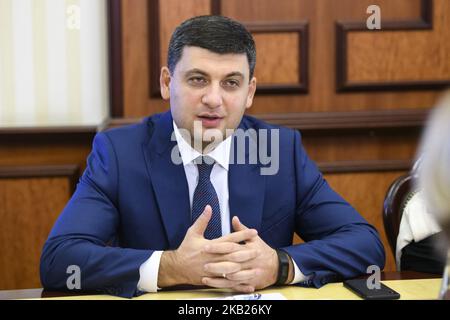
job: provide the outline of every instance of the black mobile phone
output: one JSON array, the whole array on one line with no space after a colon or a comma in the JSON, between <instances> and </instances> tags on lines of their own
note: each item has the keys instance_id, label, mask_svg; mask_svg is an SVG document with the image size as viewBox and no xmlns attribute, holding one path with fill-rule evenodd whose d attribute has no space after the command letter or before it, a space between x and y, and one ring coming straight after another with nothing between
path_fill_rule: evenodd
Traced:
<instances>
[{"instance_id":1,"label":"black mobile phone","mask_svg":"<svg viewBox=\"0 0 450 320\"><path fill-rule=\"evenodd\" d=\"M380 283L380 288L378 289L375 288L371 289L368 287L366 279L353 279L344 281L343 285L364 299L371 300L400 299L400 294L382 283Z\"/></svg>"}]
</instances>

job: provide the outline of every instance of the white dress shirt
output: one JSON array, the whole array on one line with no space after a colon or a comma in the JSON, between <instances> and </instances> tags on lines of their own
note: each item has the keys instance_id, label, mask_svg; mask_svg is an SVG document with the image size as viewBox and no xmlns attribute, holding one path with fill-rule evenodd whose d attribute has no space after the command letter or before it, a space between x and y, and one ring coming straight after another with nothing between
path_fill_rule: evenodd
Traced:
<instances>
[{"instance_id":1,"label":"white dress shirt","mask_svg":"<svg viewBox=\"0 0 450 320\"><path fill-rule=\"evenodd\" d=\"M208 156L215 160L215 161L210 177L211 182L218 196L220 208L222 228L222 235L230 234L230 222L229 196L228 187L228 175L229 161L231 146L231 141L232 135L218 145L215 149L208 153ZM177 143L181 156L188 184L190 205L192 210L193 197L198 180L198 170L194 160L203 155L191 147L182 136L175 122L173 122L174 131ZM161 256L163 251L154 251L150 258L139 267L140 277L138 284L138 290L148 292L156 292L159 288L157 287L159 267ZM295 274L294 279L291 284L293 284L307 280L294 261Z\"/></svg>"},{"instance_id":2,"label":"white dress shirt","mask_svg":"<svg viewBox=\"0 0 450 320\"><path fill-rule=\"evenodd\" d=\"M426 206L423 194L419 191L413 195L406 205L401 220L396 245L396 260L397 270L401 271L401 263L402 249L413 241L418 242L441 231L442 231L434 216L429 211Z\"/></svg>"}]
</instances>

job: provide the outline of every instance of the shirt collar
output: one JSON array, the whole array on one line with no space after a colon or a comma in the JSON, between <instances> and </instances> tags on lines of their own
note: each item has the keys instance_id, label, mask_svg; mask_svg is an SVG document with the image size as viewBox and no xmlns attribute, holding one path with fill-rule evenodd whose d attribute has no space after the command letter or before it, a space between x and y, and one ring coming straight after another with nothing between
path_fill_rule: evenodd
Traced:
<instances>
[{"instance_id":1,"label":"shirt collar","mask_svg":"<svg viewBox=\"0 0 450 320\"><path fill-rule=\"evenodd\" d=\"M191 163L196 159L203 155L193 148L191 146L182 136L180 131L174 120L173 125L176 139L183 163L184 166ZM230 160L230 155L231 143L232 135L223 141L210 152L208 154L212 159L228 171L229 164Z\"/></svg>"}]
</instances>

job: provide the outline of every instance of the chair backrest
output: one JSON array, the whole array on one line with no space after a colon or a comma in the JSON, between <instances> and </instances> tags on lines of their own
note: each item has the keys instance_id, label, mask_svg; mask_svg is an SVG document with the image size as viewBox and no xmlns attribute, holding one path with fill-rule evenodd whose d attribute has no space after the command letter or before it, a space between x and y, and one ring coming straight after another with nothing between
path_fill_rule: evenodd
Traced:
<instances>
[{"instance_id":1,"label":"chair backrest","mask_svg":"<svg viewBox=\"0 0 450 320\"><path fill-rule=\"evenodd\" d=\"M416 192L414 185L414 181L417 177L414 173L409 173L396 179L389 188L385 197L383 209L383 222L388 241L394 256L396 255L396 244L403 212L407 203Z\"/></svg>"}]
</instances>

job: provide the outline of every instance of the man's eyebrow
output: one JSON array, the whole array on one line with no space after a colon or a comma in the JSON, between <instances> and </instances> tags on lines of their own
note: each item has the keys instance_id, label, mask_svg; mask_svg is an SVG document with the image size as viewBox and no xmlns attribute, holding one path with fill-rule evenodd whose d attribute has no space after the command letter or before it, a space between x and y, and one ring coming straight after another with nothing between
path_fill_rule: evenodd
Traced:
<instances>
[{"instance_id":1,"label":"man's eyebrow","mask_svg":"<svg viewBox=\"0 0 450 320\"><path fill-rule=\"evenodd\" d=\"M200 74L205 76L209 76L210 75L206 72L200 69L196 68L188 70L184 73L186 77L192 74ZM243 78L245 78L244 74L238 71L234 71L226 75L225 78L227 78L235 76Z\"/></svg>"},{"instance_id":2,"label":"man's eyebrow","mask_svg":"<svg viewBox=\"0 0 450 320\"><path fill-rule=\"evenodd\" d=\"M187 70L185 73L186 76L193 74L200 74L205 76L209 76L208 75L205 71L203 71L200 69L195 68L193 69Z\"/></svg>"},{"instance_id":3,"label":"man's eyebrow","mask_svg":"<svg viewBox=\"0 0 450 320\"><path fill-rule=\"evenodd\" d=\"M242 78L246 78L243 76L245 75L240 72L236 71L234 72L232 72L226 75L227 79L229 77L237 76Z\"/></svg>"}]
</instances>

